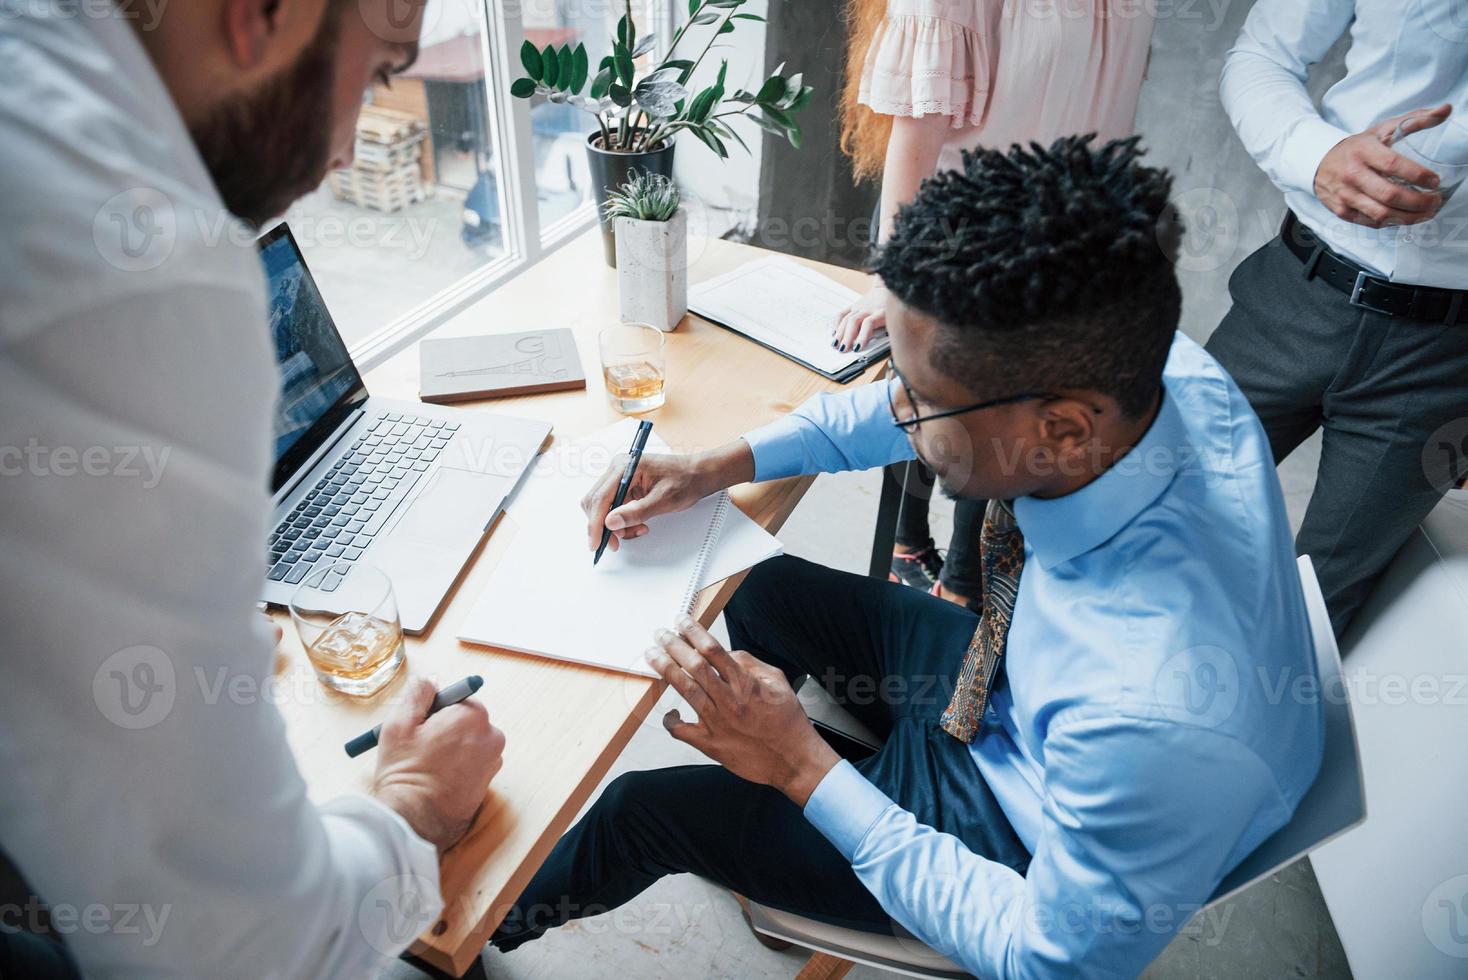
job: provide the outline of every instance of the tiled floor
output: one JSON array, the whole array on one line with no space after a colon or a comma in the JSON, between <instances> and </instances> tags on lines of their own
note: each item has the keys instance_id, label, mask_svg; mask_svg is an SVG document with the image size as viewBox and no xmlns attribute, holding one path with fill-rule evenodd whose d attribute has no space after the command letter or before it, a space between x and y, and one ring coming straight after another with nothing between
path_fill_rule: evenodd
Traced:
<instances>
[{"instance_id":1,"label":"tiled floor","mask_svg":"<svg viewBox=\"0 0 1468 980\"><path fill-rule=\"evenodd\" d=\"M1185 291L1184 330L1203 341L1228 308L1226 274L1244 255L1273 234L1283 210L1279 198L1237 143L1217 101L1216 84L1221 61L1250 5L1161 4L1152 57L1138 122L1156 163L1170 167L1176 176L1175 196L1194 230L1180 267ZM729 895L689 876L663 880L625 910L570 925L510 955L487 954L484 961L490 977L517 980L600 978L791 978L804 960L798 952L772 953L754 943ZM1147 978L1207 978L1350 977L1343 954L1309 867L1300 863L1188 926L1146 973ZM849 474L819 479L781 535L788 551L835 567L864 571L879 479L878 474ZM671 739L656 726L643 727L613 772L701 761L697 754ZM1308 442L1279 470L1293 521L1297 527L1312 488L1319 452L1318 438ZM946 541L950 504L934 503L934 536ZM891 975L861 967L848 975L855 980ZM394 980L408 980L417 972L401 965L387 975Z\"/></svg>"}]
</instances>

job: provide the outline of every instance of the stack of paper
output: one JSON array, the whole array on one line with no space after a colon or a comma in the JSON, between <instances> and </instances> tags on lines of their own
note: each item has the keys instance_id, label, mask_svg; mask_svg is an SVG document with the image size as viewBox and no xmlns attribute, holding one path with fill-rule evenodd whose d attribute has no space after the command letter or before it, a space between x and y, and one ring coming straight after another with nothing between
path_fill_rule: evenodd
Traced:
<instances>
[{"instance_id":1,"label":"stack of paper","mask_svg":"<svg viewBox=\"0 0 1468 980\"><path fill-rule=\"evenodd\" d=\"M627 419L578 444L553 447L536 466L510 506L506 519L515 525L515 536L458 635L466 641L651 676L643 657L657 629L672 625L709 530L717 499L710 496L686 511L653 518L646 534L605 553L595 568L587 542L587 521L579 505L584 494L630 444L636 421ZM705 564L699 589L781 553L780 542L731 505ZM668 451L654 432L645 451L650 454Z\"/></svg>"}]
</instances>

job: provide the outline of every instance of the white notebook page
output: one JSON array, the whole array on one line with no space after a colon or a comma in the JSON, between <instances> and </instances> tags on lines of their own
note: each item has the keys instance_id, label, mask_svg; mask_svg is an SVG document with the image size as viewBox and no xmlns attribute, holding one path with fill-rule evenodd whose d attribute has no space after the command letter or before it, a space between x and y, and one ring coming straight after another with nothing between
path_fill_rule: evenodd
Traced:
<instances>
[{"instance_id":1,"label":"white notebook page","mask_svg":"<svg viewBox=\"0 0 1468 980\"><path fill-rule=\"evenodd\" d=\"M855 291L787 257L768 257L748 263L730 272L690 287L690 307L697 313L732 328L833 375L854 362L868 359L886 348L887 341L883 335L860 353L839 351L831 346L831 333L840 313L859 297Z\"/></svg>"},{"instance_id":2,"label":"white notebook page","mask_svg":"<svg viewBox=\"0 0 1468 980\"><path fill-rule=\"evenodd\" d=\"M458 633L461 640L655 677L642 658L658 628L672 626L718 500L708 496L689 510L652 519L647 535L625 542L616 553L608 549L594 568L580 499L603 470L630 445L636 422L629 418L576 445L552 448L532 472L510 506L505 520L514 526L515 536ZM703 572L700 589L782 552L779 541L731 504ZM645 453L667 452L667 446L653 431Z\"/></svg>"}]
</instances>

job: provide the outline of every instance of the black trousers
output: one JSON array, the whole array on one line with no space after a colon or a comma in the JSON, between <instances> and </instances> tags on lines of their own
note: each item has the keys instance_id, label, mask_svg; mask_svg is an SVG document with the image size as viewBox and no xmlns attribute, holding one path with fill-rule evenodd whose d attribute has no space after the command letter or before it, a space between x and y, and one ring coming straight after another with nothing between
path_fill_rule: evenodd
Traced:
<instances>
[{"instance_id":1,"label":"black trousers","mask_svg":"<svg viewBox=\"0 0 1468 980\"><path fill-rule=\"evenodd\" d=\"M978 617L967 609L903 586L828 569L791 556L759 564L750 574L725 611L732 643L796 676L809 673L886 741L881 751L858 764L858 770L922 822L962 839L971 850L1024 872L1030 859L975 767L967 747L937 727ZM559 843L509 913L491 943L509 951L570 919L601 913L625 904L664 875L692 872L763 904L846 927L889 933L896 927L838 852L781 792L745 781L716 766L689 766L626 774L610 784L591 809Z\"/></svg>"},{"instance_id":2,"label":"black trousers","mask_svg":"<svg viewBox=\"0 0 1468 980\"><path fill-rule=\"evenodd\" d=\"M1325 429L1317 483L1296 542L1297 550L1312 557L1337 636L1343 633L1392 557L1447 490L1463 475L1468 447L1468 322L1451 326L1374 313L1351 305L1347 296L1323 282L1305 278L1303 264L1276 238L1243 261L1229 280L1233 306L1206 346L1231 374L1263 422L1277 464L1318 428Z\"/></svg>"},{"instance_id":3,"label":"black trousers","mask_svg":"<svg viewBox=\"0 0 1468 980\"><path fill-rule=\"evenodd\" d=\"M65 937L48 918L32 924L26 911L34 907L45 908L45 904L21 875L8 853L0 848L0 980L80 980L81 974L65 943ZM40 932L31 932L30 928L38 928Z\"/></svg>"},{"instance_id":4,"label":"black trousers","mask_svg":"<svg viewBox=\"0 0 1468 980\"><path fill-rule=\"evenodd\" d=\"M81 975L71 955L59 941L40 935L0 928L0 980L81 980Z\"/></svg>"},{"instance_id":5,"label":"black trousers","mask_svg":"<svg viewBox=\"0 0 1468 980\"><path fill-rule=\"evenodd\" d=\"M951 591L970 598L979 598L982 593L982 571L980 537L987 501L981 500L957 499L954 506L953 526L940 577L942 584ZM935 474L920 461L914 460L909 468L904 464L891 464L889 469L894 479L900 479L905 471L908 475L898 515L896 542L903 547L920 548L932 538L929 522L930 498L935 489Z\"/></svg>"}]
</instances>

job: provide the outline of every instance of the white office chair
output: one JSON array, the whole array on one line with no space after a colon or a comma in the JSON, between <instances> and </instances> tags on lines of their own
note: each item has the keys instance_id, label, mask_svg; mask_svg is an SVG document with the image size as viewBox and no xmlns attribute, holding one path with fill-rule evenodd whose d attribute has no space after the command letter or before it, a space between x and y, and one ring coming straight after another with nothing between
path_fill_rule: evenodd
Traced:
<instances>
[{"instance_id":1,"label":"white office chair","mask_svg":"<svg viewBox=\"0 0 1468 980\"><path fill-rule=\"evenodd\" d=\"M1452 490L1430 514L1402 548L1343 637L1344 676L1353 693L1369 816L1363 825L1312 854L1311 863L1355 977L1411 977L1415 980L1459 980L1468 975L1468 835L1463 832L1468 806L1468 708L1468 644L1468 490Z\"/></svg>"},{"instance_id":2,"label":"white office chair","mask_svg":"<svg viewBox=\"0 0 1468 980\"><path fill-rule=\"evenodd\" d=\"M1207 904L1213 906L1284 867L1360 823L1366 817L1363 784L1353 718L1341 679L1341 661L1318 582L1309 558L1302 555L1298 564L1314 642L1325 715L1324 750L1320 771L1288 823L1260 845L1225 877ZM748 908L750 922L756 932L815 951L796 980L840 980L857 962L910 977L954 980L971 976L958 965L918 941L836 927L750 902ZM800 692L814 720L870 745L873 737L816 686L807 684Z\"/></svg>"}]
</instances>

